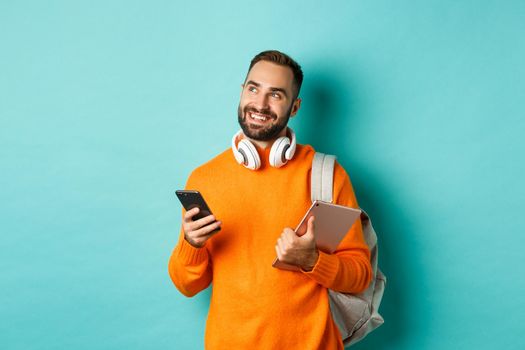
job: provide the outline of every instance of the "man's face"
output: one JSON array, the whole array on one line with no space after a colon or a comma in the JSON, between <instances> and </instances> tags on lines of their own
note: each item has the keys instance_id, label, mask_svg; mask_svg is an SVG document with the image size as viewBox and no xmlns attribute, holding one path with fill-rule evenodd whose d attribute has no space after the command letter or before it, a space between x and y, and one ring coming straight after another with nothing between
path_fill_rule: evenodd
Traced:
<instances>
[{"instance_id":1,"label":"man's face","mask_svg":"<svg viewBox=\"0 0 525 350\"><path fill-rule=\"evenodd\" d=\"M266 61L259 61L251 69L242 88L241 97L238 109L238 121L245 135L250 138L260 141L269 141L275 139L287 125L289 118L297 113L300 105L300 99L293 100L293 71L288 67L279 65Z\"/></svg>"}]
</instances>

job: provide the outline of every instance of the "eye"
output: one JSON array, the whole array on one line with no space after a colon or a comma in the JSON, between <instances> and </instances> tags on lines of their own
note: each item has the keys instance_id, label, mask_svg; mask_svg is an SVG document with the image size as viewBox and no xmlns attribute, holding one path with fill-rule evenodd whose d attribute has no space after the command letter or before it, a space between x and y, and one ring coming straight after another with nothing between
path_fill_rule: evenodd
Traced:
<instances>
[{"instance_id":1,"label":"eye","mask_svg":"<svg viewBox=\"0 0 525 350\"><path fill-rule=\"evenodd\" d=\"M275 92L274 91L271 95L273 98L280 99L281 97L281 95L279 93Z\"/></svg>"},{"instance_id":2,"label":"eye","mask_svg":"<svg viewBox=\"0 0 525 350\"><path fill-rule=\"evenodd\" d=\"M248 89L248 91L256 93L254 92L257 92L257 88L253 86L249 86Z\"/></svg>"}]
</instances>

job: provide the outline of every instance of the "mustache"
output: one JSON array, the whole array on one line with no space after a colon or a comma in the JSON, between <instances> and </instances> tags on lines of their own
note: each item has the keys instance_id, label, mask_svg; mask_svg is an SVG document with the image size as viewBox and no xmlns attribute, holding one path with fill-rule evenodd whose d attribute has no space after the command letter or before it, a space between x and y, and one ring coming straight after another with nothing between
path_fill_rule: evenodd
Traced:
<instances>
[{"instance_id":1,"label":"mustache","mask_svg":"<svg viewBox=\"0 0 525 350\"><path fill-rule=\"evenodd\" d=\"M273 119L277 119L277 115L271 110L269 108L263 109L257 109L253 107L248 107L248 106L244 108L244 116L246 116L246 113L250 112L251 113L255 113L259 114L268 115Z\"/></svg>"}]
</instances>

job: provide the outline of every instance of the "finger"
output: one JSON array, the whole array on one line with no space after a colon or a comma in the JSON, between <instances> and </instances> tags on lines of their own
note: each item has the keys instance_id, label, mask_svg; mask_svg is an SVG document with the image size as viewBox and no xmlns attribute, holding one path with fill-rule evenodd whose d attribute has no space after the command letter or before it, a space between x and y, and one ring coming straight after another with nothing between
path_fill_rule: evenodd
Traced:
<instances>
[{"instance_id":1,"label":"finger","mask_svg":"<svg viewBox=\"0 0 525 350\"><path fill-rule=\"evenodd\" d=\"M220 231L220 227L221 223L220 221L216 221L212 223L202 227L192 232L191 233L192 236L197 238L198 237L203 237L210 236Z\"/></svg>"},{"instance_id":2,"label":"finger","mask_svg":"<svg viewBox=\"0 0 525 350\"><path fill-rule=\"evenodd\" d=\"M284 256L281 250L281 249L277 243L275 246L275 249L278 260L282 261Z\"/></svg>"},{"instance_id":3,"label":"finger","mask_svg":"<svg viewBox=\"0 0 525 350\"><path fill-rule=\"evenodd\" d=\"M217 220L213 214L194 221L195 225L196 223L196 228L199 228L209 224Z\"/></svg>"},{"instance_id":4,"label":"finger","mask_svg":"<svg viewBox=\"0 0 525 350\"><path fill-rule=\"evenodd\" d=\"M314 225L315 218L316 217L312 216L308 219L307 226L307 230L306 234L310 236L313 236L314 234L314 230L315 226Z\"/></svg>"},{"instance_id":5,"label":"finger","mask_svg":"<svg viewBox=\"0 0 525 350\"><path fill-rule=\"evenodd\" d=\"M216 234L220 232L220 226L219 229L214 229L206 234L204 234L200 236L193 236L192 240L196 243L201 247L205 245L204 244ZM195 233L194 231L192 234Z\"/></svg>"},{"instance_id":6,"label":"finger","mask_svg":"<svg viewBox=\"0 0 525 350\"><path fill-rule=\"evenodd\" d=\"M279 247L282 243L281 244L282 240L282 236L278 238L276 242L276 247Z\"/></svg>"},{"instance_id":7,"label":"finger","mask_svg":"<svg viewBox=\"0 0 525 350\"><path fill-rule=\"evenodd\" d=\"M190 231L195 231L215 221L216 219L214 215L209 215L205 217L197 220L188 222L187 224L190 229Z\"/></svg>"},{"instance_id":8,"label":"finger","mask_svg":"<svg viewBox=\"0 0 525 350\"><path fill-rule=\"evenodd\" d=\"M292 230L288 228L286 228L283 232L282 236L287 243L293 244L294 241L297 236L295 232Z\"/></svg>"},{"instance_id":9,"label":"finger","mask_svg":"<svg viewBox=\"0 0 525 350\"><path fill-rule=\"evenodd\" d=\"M288 250L288 249L290 246L290 244L282 237L278 239L277 243L281 253L284 256Z\"/></svg>"},{"instance_id":10,"label":"finger","mask_svg":"<svg viewBox=\"0 0 525 350\"><path fill-rule=\"evenodd\" d=\"M184 222L191 222L194 215L195 216L200 211L199 207L195 207L185 213L184 218Z\"/></svg>"},{"instance_id":11,"label":"finger","mask_svg":"<svg viewBox=\"0 0 525 350\"><path fill-rule=\"evenodd\" d=\"M198 237L195 238L196 241L201 242L201 245L203 245L210 239L219 232L218 230L214 230L206 235Z\"/></svg>"},{"instance_id":12,"label":"finger","mask_svg":"<svg viewBox=\"0 0 525 350\"><path fill-rule=\"evenodd\" d=\"M221 223L220 221L216 221L192 232L191 236L195 238L199 238L209 236L211 236L219 232L216 230L220 228Z\"/></svg>"}]
</instances>

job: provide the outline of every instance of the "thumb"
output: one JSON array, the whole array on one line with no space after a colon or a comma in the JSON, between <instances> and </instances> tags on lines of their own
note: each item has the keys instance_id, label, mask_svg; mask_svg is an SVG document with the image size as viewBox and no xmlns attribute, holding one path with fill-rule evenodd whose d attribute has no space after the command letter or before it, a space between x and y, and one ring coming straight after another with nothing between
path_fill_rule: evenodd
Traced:
<instances>
[{"instance_id":1,"label":"thumb","mask_svg":"<svg viewBox=\"0 0 525 350\"><path fill-rule=\"evenodd\" d=\"M314 224L315 218L316 217L312 216L308 219L307 226L307 230L305 234L306 237L313 238L314 236Z\"/></svg>"}]
</instances>

